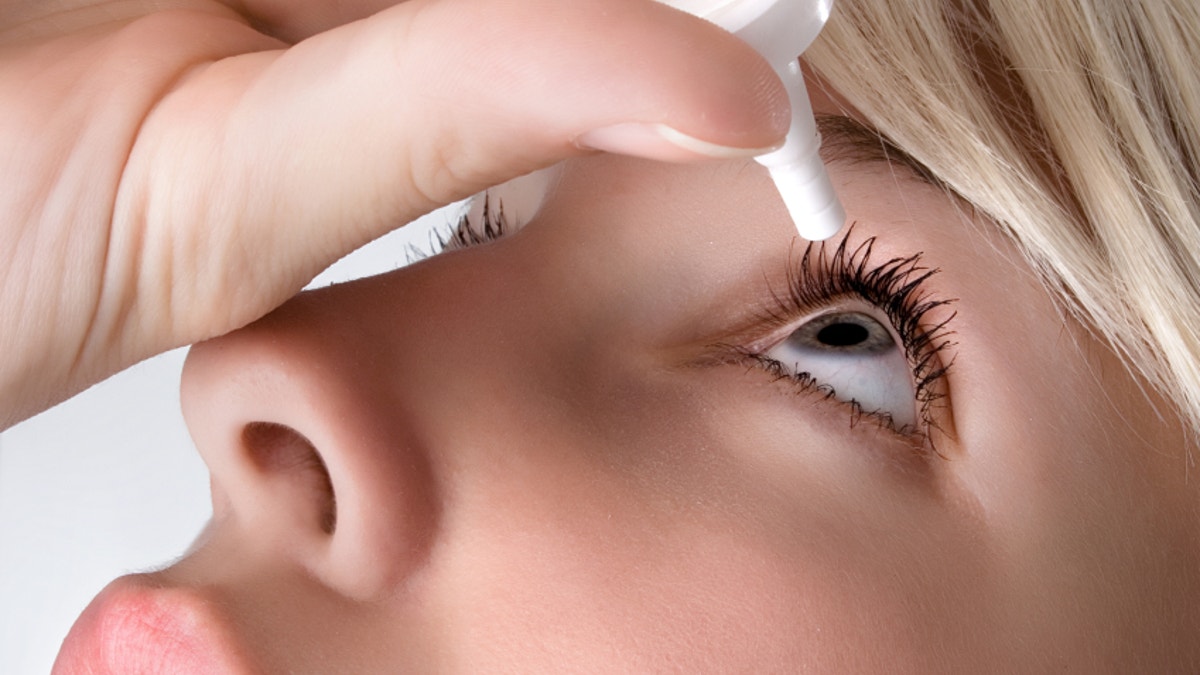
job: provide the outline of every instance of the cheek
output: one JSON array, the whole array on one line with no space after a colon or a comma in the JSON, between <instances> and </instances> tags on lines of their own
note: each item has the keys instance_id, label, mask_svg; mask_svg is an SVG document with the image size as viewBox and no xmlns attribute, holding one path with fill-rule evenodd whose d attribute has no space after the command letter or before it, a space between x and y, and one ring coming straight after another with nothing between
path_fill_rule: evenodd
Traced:
<instances>
[{"instance_id":1,"label":"cheek","mask_svg":"<svg viewBox=\"0 0 1200 675\"><path fill-rule=\"evenodd\" d=\"M839 568L808 556L783 557L777 544L727 532L713 532L712 523L680 524L660 529L653 514L642 514L645 521L632 526L612 514L616 523L598 523L590 532L573 523L574 537L561 537L544 530L524 532L523 536L488 542L486 566L468 551L446 551L445 573L436 579L452 587L430 593L439 603L435 611L454 632L445 639L471 648L458 651L468 672L501 660L532 663L550 657L566 670L588 670L597 663L619 664L622 672L744 670L785 673L802 663L823 670L877 671L901 663L917 671L933 669L931 636L944 641L944 625L917 610L938 602L937 592L925 598L906 596L907 586L893 583L900 572L864 574L852 566ZM597 546L597 534L609 537L610 546ZM541 553L533 561L526 555L532 545ZM960 618L979 626L965 613Z\"/></svg>"},{"instance_id":2,"label":"cheek","mask_svg":"<svg viewBox=\"0 0 1200 675\"><path fill-rule=\"evenodd\" d=\"M766 668L806 662L820 668L876 669L897 663L933 667L947 655L938 645L967 643L967 637L989 634L988 587L979 583L985 562L970 521L903 476L871 450L845 440L846 421L818 431L793 398L764 390L747 398L746 374L734 367L726 380L630 377L613 363L579 374L588 382L571 419L607 420L582 436L575 427L556 432L555 446L570 449L569 457L588 457L585 467L547 462L537 499L508 499L503 520L520 528L490 526L452 538L464 548L447 550L445 583L470 578L469 588L455 590L456 603L445 608L483 644L495 644L497 626L515 643L522 634L540 634L542 647L561 653L594 655L596 648L638 659L632 669L663 669L668 653L677 667L698 668L723 661ZM563 476L581 476L579 482L564 482ZM680 654L696 660L684 666Z\"/></svg>"},{"instance_id":3,"label":"cheek","mask_svg":"<svg viewBox=\"0 0 1200 675\"><path fill-rule=\"evenodd\" d=\"M1166 553L1187 537L1178 524L1184 522L1170 500L1183 469L1182 462L1161 461L1164 457L1179 456L1184 445L1175 422L1160 416L1114 354L1073 321L1062 318L1040 286L1010 282L1003 298L982 292L970 302L964 297L957 371L952 383L959 451L957 477L976 503L998 566L1012 588L1001 606L1014 627L1022 626L1033 652L1089 654L1097 659L1097 635L1111 636L1103 644L1122 645L1164 623L1159 613L1177 604L1178 582L1192 574L1176 569ZM971 306L990 307L992 319L967 313Z\"/></svg>"},{"instance_id":4,"label":"cheek","mask_svg":"<svg viewBox=\"0 0 1200 675\"><path fill-rule=\"evenodd\" d=\"M1013 514L1015 521L1036 522L1046 503L1075 504L1087 494L1108 493L1126 483L1126 472L1154 429L1133 412L1138 408L1127 394L1139 386L1127 376L1116 358L1075 322L1064 317L1041 288L1018 282L1009 284L1003 299L984 291L976 297L965 296L958 322L960 342L951 384L958 444L973 470L963 475L978 479L972 489L988 512ZM989 308L987 314L970 311L975 307Z\"/></svg>"}]
</instances>

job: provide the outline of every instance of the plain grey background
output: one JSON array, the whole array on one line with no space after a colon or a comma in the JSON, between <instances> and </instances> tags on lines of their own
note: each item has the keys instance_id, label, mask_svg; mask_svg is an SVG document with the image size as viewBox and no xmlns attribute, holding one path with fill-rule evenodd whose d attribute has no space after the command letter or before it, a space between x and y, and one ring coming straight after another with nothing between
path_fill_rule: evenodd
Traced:
<instances>
[{"instance_id":1,"label":"plain grey background","mask_svg":"<svg viewBox=\"0 0 1200 675\"><path fill-rule=\"evenodd\" d=\"M102 587L118 575L162 567L184 552L210 515L207 473L193 447L181 417L178 392L179 375L187 350L181 349L150 359L29 420L0 434L0 675L40 675L48 673L64 636L75 618ZM394 269L408 261L410 245L428 251L435 230L445 232L464 210L462 203L429 215L348 256L313 281L313 287Z\"/></svg>"}]
</instances>

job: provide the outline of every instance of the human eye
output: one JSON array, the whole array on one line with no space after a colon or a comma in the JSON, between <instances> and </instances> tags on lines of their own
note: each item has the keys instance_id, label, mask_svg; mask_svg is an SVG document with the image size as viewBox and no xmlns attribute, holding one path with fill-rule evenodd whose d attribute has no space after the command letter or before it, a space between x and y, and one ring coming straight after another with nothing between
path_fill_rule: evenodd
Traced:
<instances>
[{"instance_id":1,"label":"human eye","mask_svg":"<svg viewBox=\"0 0 1200 675\"><path fill-rule=\"evenodd\" d=\"M920 254L875 262L875 237L850 247L853 227L836 247L823 243L810 243L799 257L789 260L786 289L773 289L770 307L755 321L768 335L739 346L722 345L737 361L762 369L779 381L789 382L802 392L814 392L848 405L854 420L868 418L905 437L924 439L937 424L933 407L943 396L943 381L952 361L943 357L952 345L950 300L940 299L925 289L937 270L922 266ZM936 314L941 320L931 324L930 317Z\"/></svg>"}]
</instances>

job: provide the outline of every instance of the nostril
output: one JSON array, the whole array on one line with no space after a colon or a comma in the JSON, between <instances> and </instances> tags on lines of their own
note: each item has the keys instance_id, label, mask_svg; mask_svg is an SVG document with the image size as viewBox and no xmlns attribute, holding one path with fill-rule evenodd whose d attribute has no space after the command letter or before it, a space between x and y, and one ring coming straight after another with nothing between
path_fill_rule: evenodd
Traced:
<instances>
[{"instance_id":1,"label":"nostril","mask_svg":"<svg viewBox=\"0 0 1200 675\"><path fill-rule=\"evenodd\" d=\"M244 426L242 433L242 442L254 465L264 473L301 483L312 496L317 523L323 533L330 535L335 532L337 521L336 500L331 479L327 467L314 445L304 436L295 430L282 424L267 422L252 422Z\"/></svg>"}]
</instances>

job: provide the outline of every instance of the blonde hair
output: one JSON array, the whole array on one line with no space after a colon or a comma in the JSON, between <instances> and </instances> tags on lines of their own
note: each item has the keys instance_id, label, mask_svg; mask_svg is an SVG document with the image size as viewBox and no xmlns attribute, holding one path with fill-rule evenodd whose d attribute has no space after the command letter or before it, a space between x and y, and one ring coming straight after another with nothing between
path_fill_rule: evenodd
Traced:
<instances>
[{"instance_id":1,"label":"blonde hair","mask_svg":"<svg viewBox=\"0 0 1200 675\"><path fill-rule=\"evenodd\" d=\"M1177 404L1195 433L1200 432L1200 143L1200 80L1194 73L1200 58L1200 3L1189 0L837 0L832 18L806 58L810 66L884 135L928 167L941 181L1007 230L1071 311L1116 348L1130 366Z\"/></svg>"}]
</instances>

